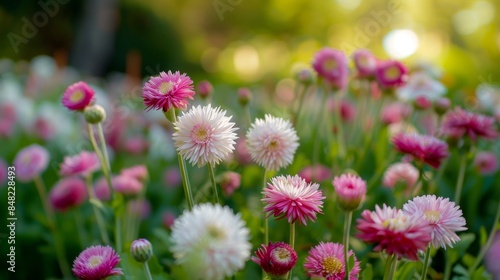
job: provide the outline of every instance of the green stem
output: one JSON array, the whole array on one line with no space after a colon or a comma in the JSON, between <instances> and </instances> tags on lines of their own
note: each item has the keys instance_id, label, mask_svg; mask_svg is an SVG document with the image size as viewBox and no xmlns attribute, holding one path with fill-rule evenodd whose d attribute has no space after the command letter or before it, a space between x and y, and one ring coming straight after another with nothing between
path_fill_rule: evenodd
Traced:
<instances>
[{"instance_id":1,"label":"green stem","mask_svg":"<svg viewBox=\"0 0 500 280\"><path fill-rule=\"evenodd\" d=\"M335 108L335 117L334 119L336 128L337 128L336 132L338 148L339 157L342 159L344 158L346 153L345 150L342 121L341 109L341 105L342 97L339 91L335 96L336 101L335 104L337 108Z\"/></svg>"},{"instance_id":2,"label":"green stem","mask_svg":"<svg viewBox=\"0 0 500 280\"><path fill-rule=\"evenodd\" d=\"M181 173L182 181L185 195L189 210L192 210L193 206L193 199L190 186L189 179L187 174L187 170L185 162L181 155L177 153L178 160ZM174 123L176 122L176 118L175 109L171 108L169 111L171 115L172 121Z\"/></svg>"},{"instance_id":3,"label":"green stem","mask_svg":"<svg viewBox=\"0 0 500 280\"><path fill-rule=\"evenodd\" d=\"M308 87L309 86L303 86L303 90L301 92L300 98L299 105L298 109L295 115L295 125L298 129L299 125L299 120L300 116L303 106L305 99L306 94Z\"/></svg>"},{"instance_id":4,"label":"green stem","mask_svg":"<svg viewBox=\"0 0 500 280\"><path fill-rule=\"evenodd\" d=\"M87 240L87 236L85 230L84 224L82 220L82 218L79 212L79 209L75 209L73 212L75 220L76 226L78 233L81 249L82 249L86 248Z\"/></svg>"},{"instance_id":5,"label":"green stem","mask_svg":"<svg viewBox=\"0 0 500 280\"><path fill-rule=\"evenodd\" d=\"M143 266L146 277L147 280L153 280L152 276L151 275L149 267L147 261L145 262L143 262Z\"/></svg>"},{"instance_id":6,"label":"green stem","mask_svg":"<svg viewBox=\"0 0 500 280\"><path fill-rule=\"evenodd\" d=\"M266 217L264 217L264 239L265 237L264 245L266 245L267 246L269 242L269 225L268 218ZM265 188L267 183L267 169L264 170L263 183L263 188ZM262 271L262 279L265 280L266 278L266 273L263 269Z\"/></svg>"},{"instance_id":7,"label":"green stem","mask_svg":"<svg viewBox=\"0 0 500 280\"><path fill-rule=\"evenodd\" d=\"M59 233L55 219L55 215L52 207L48 203L48 201L44 183L40 176L36 176L34 179L34 182L41 200L43 206L46 214L47 219L47 223L52 235L54 241L54 245L58 262L62 273L65 279L70 279L71 275L65 254L62 238Z\"/></svg>"},{"instance_id":8,"label":"green stem","mask_svg":"<svg viewBox=\"0 0 500 280\"><path fill-rule=\"evenodd\" d=\"M293 222L291 223L290 224L290 245L292 249L294 249L295 241L295 237L296 233L295 228L295 223ZM288 274L289 280L293 279L292 278L292 273L293 267L289 272L289 276Z\"/></svg>"},{"instance_id":9,"label":"green stem","mask_svg":"<svg viewBox=\"0 0 500 280\"><path fill-rule=\"evenodd\" d=\"M382 176L384 172L387 168L392 162L393 161L396 154L393 150L391 150L389 155L388 155L387 159L382 165L378 165L378 167L376 171L374 176L372 177L368 183L367 190L372 190L372 189Z\"/></svg>"},{"instance_id":10,"label":"green stem","mask_svg":"<svg viewBox=\"0 0 500 280\"><path fill-rule=\"evenodd\" d=\"M214 173L214 169L211 163L208 163L209 168L209 172L210 178L214 193L215 199L217 204L220 204L217 187Z\"/></svg>"},{"instance_id":11,"label":"green stem","mask_svg":"<svg viewBox=\"0 0 500 280\"><path fill-rule=\"evenodd\" d=\"M347 211L345 212L344 231L343 241L344 249L344 259L345 263L346 279L349 280L349 269L350 271L349 262L349 253L348 255L349 249L349 244L350 230L352 218L352 211Z\"/></svg>"},{"instance_id":12,"label":"green stem","mask_svg":"<svg viewBox=\"0 0 500 280\"><path fill-rule=\"evenodd\" d=\"M251 126L251 117L249 105L248 104L244 106L245 116L245 120L247 129L249 129Z\"/></svg>"},{"instance_id":13,"label":"green stem","mask_svg":"<svg viewBox=\"0 0 500 280\"><path fill-rule=\"evenodd\" d=\"M429 263L430 255L430 245L429 245L426 250L423 266L423 272L422 270L421 280L425 280L427 275L427 271Z\"/></svg>"},{"instance_id":14,"label":"green stem","mask_svg":"<svg viewBox=\"0 0 500 280\"><path fill-rule=\"evenodd\" d=\"M385 269L384 274L384 275L383 279L386 280L391 279L390 273L392 265L393 260L395 259L395 255L393 254L391 255L389 255L386 261Z\"/></svg>"},{"instance_id":15,"label":"green stem","mask_svg":"<svg viewBox=\"0 0 500 280\"><path fill-rule=\"evenodd\" d=\"M325 84L322 100L320 105L320 109L316 121L317 127L313 128L312 136L313 146L313 166L317 165L318 160L319 146L319 139L318 132L324 128L322 128L324 117L325 111L327 104L326 100L327 102L328 91Z\"/></svg>"},{"instance_id":16,"label":"green stem","mask_svg":"<svg viewBox=\"0 0 500 280\"><path fill-rule=\"evenodd\" d=\"M390 269L389 276L388 280L392 280L394 277L397 267L398 261L397 257L394 257L392 261L392 263Z\"/></svg>"},{"instance_id":17,"label":"green stem","mask_svg":"<svg viewBox=\"0 0 500 280\"><path fill-rule=\"evenodd\" d=\"M105 244L110 244L109 238L106 230L106 226L103 218L97 206L93 203L91 203L94 213L99 230L102 240ZM100 200L96 197L92 188L91 180L91 176L90 175L85 177L86 185L89 198L89 200L95 201L99 201Z\"/></svg>"},{"instance_id":18,"label":"green stem","mask_svg":"<svg viewBox=\"0 0 500 280\"><path fill-rule=\"evenodd\" d=\"M455 198L455 202L458 206L460 203L461 194L462 190L464 181L465 172L466 162L467 153L462 153L461 155L460 164L459 175L456 186Z\"/></svg>"}]
</instances>

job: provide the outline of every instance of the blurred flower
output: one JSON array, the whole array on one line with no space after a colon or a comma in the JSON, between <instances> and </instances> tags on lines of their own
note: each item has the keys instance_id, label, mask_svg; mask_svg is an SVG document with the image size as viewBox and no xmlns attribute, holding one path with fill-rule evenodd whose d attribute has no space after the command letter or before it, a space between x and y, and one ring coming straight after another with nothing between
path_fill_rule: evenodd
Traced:
<instances>
[{"instance_id":1,"label":"blurred flower","mask_svg":"<svg viewBox=\"0 0 500 280\"><path fill-rule=\"evenodd\" d=\"M65 176L81 175L85 177L91 174L96 171L100 168L100 162L98 157L96 153L92 152L82 151L81 153L73 156L65 156L63 162L60 167L60 175Z\"/></svg>"},{"instance_id":2,"label":"blurred flower","mask_svg":"<svg viewBox=\"0 0 500 280\"><path fill-rule=\"evenodd\" d=\"M134 240L130 246L130 253L133 258L138 262L147 262L153 255L153 250L152 245L147 239L139 238L141 239Z\"/></svg>"},{"instance_id":3,"label":"blurred flower","mask_svg":"<svg viewBox=\"0 0 500 280\"><path fill-rule=\"evenodd\" d=\"M219 280L225 277L230 277L238 270L243 268L247 260L250 256L251 245L248 241L250 232L245 226L240 214L235 215L229 207L218 205L207 204L195 205L192 211L186 211L179 217L176 220L173 227L171 237L172 245L171 250L178 264L183 266L191 279Z\"/></svg>"},{"instance_id":4,"label":"blurred flower","mask_svg":"<svg viewBox=\"0 0 500 280\"><path fill-rule=\"evenodd\" d=\"M440 83L424 72L417 72L409 76L408 82L397 90L397 94L400 99L404 101L411 101L415 100L419 97L423 97L430 101L435 101L446 93L446 89L443 84Z\"/></svg>"},{"instance_id":5,"label":"blurred flower","mask_svg":"<svg viewBox=\"0 0 500 280\"><path fill-rule=\"evenodd\" d=\"M134 177L122 174L120 175L114 176L112 179L112 185L115 191L124 195L129 195L131 196L139 194L142 190L143 189L143 185L139 180Z\"/></svg>"},{"instance_id":6,"label":"blurred flower","mask_svg":"<svg viewBox=\"0 0 500 280\"><path fill-rule=\"evenodd\" d=\"M443 97L441 97L434 101L434 108L435 112L439 115L442 115L446 113L451 107L451 103L450 99Z\"/></svg>"},{"instance_id":7,"label":"blurred flower","mask_svg":"<svg viewBox=\"0 0 500 280\"><path fill-rule=\"evenodd\" d=\"M341 244L329 242L326 243L320 242L317 246L313 247L309 252L306 258L304 266L308 277L319 276L323 277L328 280L338 280L345 279L346 275L344 253L344 246ZM354 264L349 273L349 280L353 280L358 279L360 271L359 261L357 259L352 250L349 250L348 255L349 258L353 257L354 261Z\"/></svg>"},{"instance_id":8,"label":"blurred flower","mask_svg":"<svg viewBox=\"0 0 500 280\"><path fill-rule=\"evenodd\" d=\"M430 99L428 97L424 96L419 96L417 97L416 97L413 103L413 104L415 108L421 110L425 110L429 109L432 105L432 103Z\"/></svg>"},{"instance_id":9,"label":"blurred flower","mask_svg":"<svg viewBox=\"0 0 500 280\"><path fill-rule=\"evenodd\" d=\"M151 206L150 202L146 199L133 199L128 202L127 206L127 210L130 216L131 215L136 216L143 220L149 217L151 213Z\"/></svg>"},{"instance_id":10,"label":"blurred flower","mask_svg":"<svg viewBox=\"0 0 500 280\"><path fill-rule=\"evenodd\" d=\"M396 135L403 133L409 134L416 133L417 133L417 129L411 124L406 122L396 122L388 125L388 132L389 136L391 139Z\"/></svg>"},{"instance_id":11,"label":"blurred flower","mask_svg":"<svg viewBox=\"0 0 500 280\"><path fill-rule=\"evenodd\" d=\"M426 249L430 242L432 229L427 221L416 215L410 216L405 215L401 210L394 208L388 207L384 204L382 209L377 204L374 211L364 210L361 215L361 219L357 220L357 228L359 232L356 236L367 243L374 243L377 245L373 250L377 252L385 250L388 255L395 254L399 259L405 257L411 260L418 260L418 251L422 251Z\"/></svg>"},{"instance_id":12,"label":"blurred flower","mask_svg":"<svg viewBox=\"0 0 500 280\"><path fill-rule=\"evenodd\" d=\"M219 183L223 192L226 196L230 196L234 191L235 190L240 187L241 179L241 175L238 173L229 171L224 173L223 173L220 179Z\"/></svg>"},{"instance_id":13,"label":"blurred flower","mask_svg":"<svg viewBox=\"0 0 500 280\"><path fill-rule=\"evenodd\" d=\"M105 177L100 177L93 186L93 189L94 193L98 199L102 201L106 201L110 199L111 196L110 189L107 182Z\"/></svg>"},{"instance_id":14,"label":"blurred flower","mask_svg":"<svg viewBox=\"0 0 500 280\"><path fill-rule=\"evenodd\" d=\"M299 220L302 224L307 225L307 220L316 221L316 213L322 213L321 209L324 197L319 189L319 185L315 183L309 184L302 178L298 175L292 176L288 175L286 176L279 176L272 178L270 183L264 188L262 193L265 197L261 200L266 203L264 211L268 213L267 217L273 215L278 219L286 217L289 223L293 223Z\"/></svg>"},{"instance_id":15,"label":"blurred flower","mask_svg":"<svg viewBox=\"0 0 500 280\"><path fill-rule=\"evenodd\" d=\"M136 179L142 182L146 181L148 178L148 172L147 167L143 164L139 165L137 165L127 168L123 169L119 172L123 175L131 177Z\"/></svg>"},{"instance_id":16,"label":"blurred flower","mask_svg":"<svg viewBox=\"0 0 500 280\"><path fill-rule=\"evenodd\" d=\"M34 123L32 128L36 135L40 138L46 141L53 138L55 135L55 131L53 126L51 122L48 120L44 118L39 116L40 117L37 117Z\"/></svg>"},{"instance_id":17,"label":"blurred flower","mask_svg":"<svg viewBox=\"0 0 500 280\"><path fill-rule=\"evenodd\" d=\"M383 176L383 186L390 188L393 188L399 183L403 183L407 193L411 192L418 180L419 172L412 164L403 162L399 162L391 165L388 167Z\"/></svg>"},{"instance_id":18,"label":"blurred flower","mask_svg":"<svg viewBox=\"0 0 500 280\"><path fill-rule=\"evenodd\" d=\"M17 154L14 160L14 164L16 171L16 179L22 182L32 181L35 177L40 175L47 167L49 159L49 154L47 150L43 147L36 144L33 144L20 150Z\"/></svg>"},{"instance_id":19,"label":"blurred flower","mask_svg":"<svg viewBox=\"0 0 500 280\"><path fill-rule=\"evenodd\" d=\"M339 177L335 177L332 183L338 198L338 201L342 209L346 211L352 211L358 209L364 201L366 196L367 189L366 188L366 182L359 177L352 174L343 174Z\"/></svg>"},{"instance_id":20,"label":"blurred flower","mask_svg":"<svg viewBox=\"0 0 500 280\"><path fill-rule=\"evenodd\" d=\"M301 69L295 74L295 79L300 83L306 86L307 86L311 85L314 81L315 79L314 74L311 69L305 68Z\"/></svg>"},{"instance_id":21,"label":"blurred flower","mask_svg":"<svg viewBox=\"0 0 500 280\"><path fill-rule=\"evenodd\" d=\"M412 111L411 109L412 108L407 105L403 103L399 102L394 102L390 104L383 107L381 113L381 121L385 124L391 124L401 122L407 118L408 118Z\"/></svg>"},{"instance_id":22,"label":"blurred flower","mask_svg":"<svg viewBox=\"0 0 500 280\"><path fill-rule=\"evenodd\" d=\"M494 240L491 245L486 252L484 259L485 266L487 270L490 274L492 274L494 280L500 280L500 266L498 265L498 261L500 258L500 231L497 231L493 240Z\"/></svg>"},{"instance_id":23,"label":"blurred flower","mask_svg":"<svg viewBox=\"0 0 500 280\"><path fill-rule=\"evenodd\" d=\"M499 166L497 157L495 153L489 152L478 152L474 160L474 164L477 170L483 175L489 175L493 174L497 171Z\"/></svg>"},{"instance_id":24,"label":"blurred flower","mask_svg":"<svg viewBox=\"0 0 500 280\"><path fill-rule=\"evenodd\" d=\"M317 73L319 78L322 78L324 82L332 86L337 89L342 89L347 85L349 72L348 67L348 62L346 57L344 53L338 50L330 48L323 48L316 53L313 60L312 65L314 69Z\"/></svg>"},{"instance_id":25,"label":"blurred flower","mask_svg":"<svg viewBox=\"0 0 500 280\"><path fill-rule=\"evenodd\" d=\"M238 97L238 101L242 106L246 106L252 99L252 92L247 88L239 88L237 93Z\"/></svg>"},{"instance_id":26,"label":"blurred flower","mask_svg":"<svg viewBox=\"0 0 500 280\"><path fill-rule=\"evenodd\" d=\"M170 167L165 170L164 173L163 177L163 181L166 186L170 188L175 188L181 185L182 184L182 180L180 172L178 168L176 167Z\"/></svg>"},{"instance_id":27,"label":"blurred flower","mask_svg":"<svg viewBox=\"0 0 500 280\"><path fill-rule=\"evenodd\" d=\"M119 255L109 246L104 246L98 245L96 246L92 246L86 249L74 260L73 265L72 272L78 279L97 280L105 279L108 277L118 275L123 275L123 274L120 268L115 268L118 264L120 260Z\"/></svg>"},{"instance_id":28,"label":"blurred flower","mask_svg":"<svg viewBox=\"0 0 500 280\"><path fill-rule=\"evenodd\" d=\"M198 85L198 93L202 98L206 98L211 95L211 94L213 91L213 87L211 83L209 81L203 80Z\"/></svg>"},{"instance_id":29,"label":"blurred flower","mask_svg":"<svg viewBox=\"0 0 500 280\"><path fill-rule=\"evenodd\" d=\"M311 183L313 181L321 182L325 181L330 178L332 176L331 172L329 168L323 165L319 164L311 166L307 166L304 168L299 172L299 176L303 178L307 183Z\"/></svg>"},{"instance_id":30,"label":"blurred flower","mask_svg":"<svg viewBox=\"0 0 500 280\"><path fill-rule=\"evenodd\" d=\"M426 163L435 168L438 168L444 158L448 157L448 147L445 142L434 137L429 135L420 135L416 133L408 134L401 133L393 137L392 141L395 147L399 152L411 155L414 159L421 162Z\"/></svg>"},{"instance_id":31,"label":"blurred flower","mask_svg":"<svg viewBox=\"0 0 500 280\"><path fill-rule=\"evenodd\" d=\"M173 212L168 210L164 212L162 216L162 225L167 229L171 229L177 217L177 215Z\"/></svg>"},{"instance_id":32,"label":"blurred flower","mask_svg":"<svg viewBox=\"0 0 500 280\"><path fill-rule=\"evenodd\" d=\"M495 122L493 118L483 115L470 112L457 107L454 111L450 111L444 116L441 124L440 133L446 137L452 139L459 139L466 136L470 137L471 140L475 142L479 136L488 139L495 139L498 135L494 126Z\"/></svg>"},{"instance_id":33,"label":"blurred flower","mask_svg":"<svg viewBox=\"0 0 500 280\"><path fill-rule=\"evenodd\" d=\"M459 206L447 198L437 197L434 195L425 195L423 196L415 197L403 205L403 212L409 216L415 216L419 219L424 218L429 224L432 230L431 233L431 242L434 248L440 247L446 249L447 246L452 247L452 244L461 240L455 232L459 231L463 231L467 229L465 226L466 222L462 215L462 212Z\"/></svg>"},{"instance_id":34,"label":"blurred flower","mask_svg":"<svg viewBox=\"0 0 500 280\"><path fill-rule=\"evenodd\" d=\"M189 161L194 166L196 162L199 167L203 166L208 163L212 165L217 164L233 151L236 138L234 123L230 122L231 118L226 116L226 111L223 111L219 108L212 108L210 103L206 106L200 106L194 107L186 113L183 113L174 125L175 131L173 135L174 144L179 154Z\"/></svg>"},{"instance_id":35,"label":"blurred flower","mask_svg":"<svg viewBox=\"0 0 500 280\"><path fill-rule=\"evenodd\" d=\"M60 211L65 211L72 207L78 206L86 200L87 196L87 192L85 182L81 178L75 177L67 177L69 178L64 178L58 181L56 185L50 190L49 196L49 200L53 208Z\"/></svg>"},{"instance_id":36,"label":"blurred flower","mask_svg":"<svg viewBox=\"0 0 500 280\"><path fill-rule=\"evenodd\" d=\"M264 119L256 119L246 134L247 142L247 148L253 160L261 166L268 170L278 170L283 167L285 167L291 163L296 150L299 145L298 141L299 139L295 130L289 121L266 114Z\"/></svg>"},{"instance_id":37,"label":"blurred flower","mask_svg":"<svg viewBox=\"0 0 500 280\"><path fill-rule=\"evenodd\" d=\"M378 82L382 88L398 87L402 86L406 83L408 70L404 64L398 61L388 60L386 61L382 61L377 64L376 72L376 77Z\"/></svg>"},{"instance_id":38,"label":"blurred flower","mask_svg":"<svg viewBox=\"0 0 500 280\"><path fill-rule=\"evenodd\" d=\"M369 50L363 49L358 49L353 53L352 57L354 61L357 72L357 76L361 78L372 77L375 75L375 71L377 66L377 59Z\"/></svg>"},{"instance_id":39,"label":"blurred flower","mask_svg":"<svg viewBox=\"0 0 500 280\"><path fill-rule=\"evenodd\" d=\"M349 122L353 121L356 115L356 110L353 104L346 100L341 100L340 105L340 115L343 121L348 122ZM338 105L336 100L330 100L328 103L328 107L330 112L334 112L338 109Z\"/></svg>"},{"instance_id":40,"label":"blurred flower","mask_svg":"<svg viewBox=\"0 0 500 280\"><path fill-rule=\"evenodd\" d=\"M63 94L62 100L62 104L67 108L74 111L82 111L88 106L92 104L95 100L94 95L95 93L93 89L89 87L87 83L80 81L69 86Z\"/></svg>"},{"instance_id":41,"label":"blurred flower","mask_svg":"<svg viewBox=\"0 0 500 280\"><path fill-rule=\"evenodd\" d=\"M236 152L235 150L236 158L237 160L240 165L247 165L251 163L252 163L252 158L246 146L246 139L242 137L236 140Z\"/></svg>"},{"instance_id":42,"label":"blurred flower","mask_svg":"<svg viewBox=\"0 0 500 280\"><path fill-rule=\"evenodd\" d=\"M252 261L256 263L273 279L284 279L278 277L287 275L290 270L295 266L298 257L296 251L287 244L283 242L277 242L273 243L269 242L267 246L263 244L261 246L255 253L256 257L252 256Z\"/></svg>"},{"instance_id":43,"label":"blurred flower","mask_svg":"<svg viewBox=\"0 0 500 280\"><path fill-rule=\"evenodd\" d=\"M8 166L5 160L1 158L0 159L0 187L2 187L7 181L9 176L8 175Z\"/></svg>"},{"instance_id":44,"label":"blurred flower","mask_svg":"<svg viewBox=\"0 0 500 280\"><path fill-rule=\"evenodd\" d=\"M174 73L168 70L168 73L162 72L158 76L152 77L149 80L144 86L142 92L142 97L147 110L153 109L158 110L162 109L165 113L171 108L184 109L188 106L187 98L192 100L195 93L193 89L193 83L189 76L182 74L182 76L178 70Z\"/></svg>"}]
</instances>

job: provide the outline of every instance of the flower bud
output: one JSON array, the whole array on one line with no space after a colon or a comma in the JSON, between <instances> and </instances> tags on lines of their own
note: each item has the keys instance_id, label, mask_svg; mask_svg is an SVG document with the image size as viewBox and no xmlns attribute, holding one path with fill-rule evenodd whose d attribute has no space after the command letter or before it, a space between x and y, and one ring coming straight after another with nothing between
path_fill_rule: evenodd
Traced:
<instances>
[{"instance_id":1,"label":"flower bud","mask_svg":"<svg viewBox=\"0 0 500 280\"><path fill-rule=\"evenodd\" d=\"M106 118L106 113L103 107L99 105L91 105L93 106L89 106L84 109L84 116L86 121L91 124L97 124L103 122Z\"/></svg>"},{"instance_id":2,"label":"flower bud","mask_svg":"<svg viewBox=\"0 0 500 280\"><path fill-rule=\"evenodd\" d=\"M447 98L445 98L443 97L436 100L434 104L434 109L437 114L442 115L444 114L450 109L451 105L451 101Z\"/></svg>"},{"instance_id":3,"label":"flower bud","mask_svg":"<svg viewBox=\"0 0 500 280\"><path fill-rule=\"evenodd\" d=\"M133 258L138 262L146 262L152 257L153 253L152 245L148 240L144 239L141 238L136 240L132 243L130 248L130 252Z\"/></svg>"},{"instance_id":4,"label":"flower bud","mask_svg":"<svg viewBox=\"0 0 500 280\"><path fill-rule=\"evenodd\" d=\"M252 94L250 90L247 88L240 88L238 91L238 99L239 103L243 106L245 106L250 102L252 98Z\"/></svg>"},{"instance_id":5,"label":"flower bud","mask_svg":"<svg viewBox=\"0 0 500 280\"><path fill-rule=\"evenodd\" d=\"M213 88L210 82L209 82L205 80L198 84L198 94L204 99L208 97L213 92Z\"/></svg>"},{"instance_id":6,"label":"flower bud","mask_svg":"<svg viewBox=\"0 0 500 280\"><path fill-rule=\"evenodd\" d=\"M303 68L305 69L302 69L297 72L295 77L298 82L306 86L311 85L314 81L314 76L313 71L307 68Z\"/></svg>"}]
</instances>

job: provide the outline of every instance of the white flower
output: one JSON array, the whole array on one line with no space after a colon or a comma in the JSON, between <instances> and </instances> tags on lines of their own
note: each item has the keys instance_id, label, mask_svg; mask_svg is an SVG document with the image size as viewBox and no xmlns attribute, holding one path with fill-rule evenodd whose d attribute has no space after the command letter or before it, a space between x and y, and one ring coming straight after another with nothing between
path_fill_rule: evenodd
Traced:
<instances>
[{"instance_id":1,"label":"white flower","mask_svg":"<svg viewBox=\"0 0 500 280\"><path fill-rule=\"evenodd\" d=\"M227 113L219 108L212 108L210 104L206 106L200 106L194 107L186 113L184 113L174 124L175 132L173 135L174 144L180 155L193 164L197 163L199 168L207 163L214 165L227 157L234 150L235 140L237 137L234 131L238 130L234 127L234 123L230 122L231 118L224 115Z\"/></svg>"},{"instance_id":2,"label":"white flower","mask_svg":"<svg viewBox=\"0 0 500 280\"><path fill-rule=\"evenodd\" d=\"M226 206L214 205L208 203L195 206L192 211L185 211L180 217L175 220L172 231L171 240L173 244L171 249L177 262L183 266L192 280L220 280L226 277L230 277L238 270L242 269L249 258L252 245L248 242L249 238L249 232L241 218L240 214L234 214L230 208Z\"/></svg>"},{"instance_id":3,"label":"white flower","mask_svg":"<svg viewBox=\"0 0 500 280\"><path fill-rule=\"evenodd\" d=\"M446 92L445 86L438 81L434 79L424 72L417 72L410 76L409 80L406 84L398 89L397 95L400 100L407 101L411 101L415 100L418 96L423 96L433 101L444 95Z\"/></svg>"},{"instance_id":4,"label":"white flower","mask_svg":"<svg viewBox=\"0 0 500 280\"><path fill-rule=\"evenodd\" d=\"M265 119L256 119L247 133L247 148L253 160L263 167L268 170L278 170L283 167L285 167L291 163L296 150L299 145L298 142L298 137L295 130L289 121L281 118L277 118L270 115L265 115Z\"/></svg>"}]
</instances>

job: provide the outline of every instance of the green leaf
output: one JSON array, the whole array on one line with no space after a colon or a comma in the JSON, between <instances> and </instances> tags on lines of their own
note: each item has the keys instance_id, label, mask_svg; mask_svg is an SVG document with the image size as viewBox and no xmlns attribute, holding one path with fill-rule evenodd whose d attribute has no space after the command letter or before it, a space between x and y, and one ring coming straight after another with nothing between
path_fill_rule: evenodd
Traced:
<instances>
[{"instance_id":1,"label":"green leaf","mask_svg":"<svg viewBox=\"0 0 500 280\"><path fill-rule=\"evenodd\" d=\"M361 274L361 279L364 280L372 280L373 278L373 269L371 264L367 263Z\"/></svg>"},{"instance_id":2,"label":"green leaf","mask_svg":"<svg viewBox=\"0 0 500 280\"><path fill-rule=\"evenodd\" d=\"M475 239L475 234L471 233L465 233L460 235L461 240L454 245L454 248L448 248L446 251L446 255L449 260L451 263L455 263L459 258L465 255L466 251Z\"/></svg>"},{"instance_id":3,"label":"green leaf","mask_svg":"<svg viewBox=\"0 0 500 280\"><path fill-rule=\"evenodd\" d=\"M417 262L405 262L401 265L400 265L396 272L395 277L395 279L402 280L410 280L414 279L414 276L417 269Z\"/></svg>"}]
</instances>

